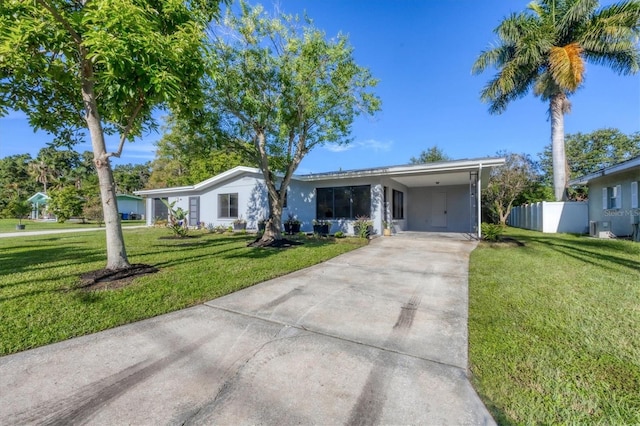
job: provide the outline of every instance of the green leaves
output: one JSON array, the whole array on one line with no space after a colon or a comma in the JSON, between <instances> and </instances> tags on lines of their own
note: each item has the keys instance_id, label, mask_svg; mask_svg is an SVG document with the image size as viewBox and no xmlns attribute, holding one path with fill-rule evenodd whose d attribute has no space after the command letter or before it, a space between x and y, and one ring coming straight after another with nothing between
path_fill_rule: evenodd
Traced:
<instances>
[{"instance_id":1,"label":"green leaves","mask_svg":"<svg viewBox=\"0 0 640 426\"><path fill-rule=\"evenodd\" d=\"M366 69L355 64L352 49L343 35L329 41L323 32L309 25L300 28L298 19L290 16L269 17L261 7L251 8L243 2L240 16L228 14L225 19L226 27L218 31L225 36L213 40L211 80L208 105L218 112L222 129L227 135L226 140L254 144L254 157L279 172L291 171L313 147L329 142L339 143L347 140L353 118L361 113L373 113L380 108L380 100L368 90L378 83Z\"/></svg>"},{"instance_id":2,"label":"green leaves","mask_svg":"<svg viewBox=\"0 0 640 426\"><path fill-rule=\"evenodd\" d=\"M77 189L71 185L58 190L54 190L49 193L51 198L48 204L49 210L56 215L58 222L63 223L70 218L81 215L85 200L80 195Z\"/></svg>"},{"instance_id":3,"label":"green leaves","mask_svg":"<svg viewBox=\"0 0 640 426\"><path fill-rule=\"evenodd\" d=\"M0 97L0 112L4 107L26 111L34 127L42 128L55 134L70 126L84 127L84 105L81 93L83 75L87 76L85 67L89 66L100 113L105 123L133 136L137 135L152 121L151 110L159 104L187 104L187 93L199 91L199 79L203 74L204 30L209 21L218 14L218 2L202 1L185 3L177 0L168 0L151 2L136 0L94 0L85 4L71 1L56 0L31 2L8 0L0 6L0 87L7 95ZM55 110L55 120L49 118Z\"/></svg>"}]
</instances>

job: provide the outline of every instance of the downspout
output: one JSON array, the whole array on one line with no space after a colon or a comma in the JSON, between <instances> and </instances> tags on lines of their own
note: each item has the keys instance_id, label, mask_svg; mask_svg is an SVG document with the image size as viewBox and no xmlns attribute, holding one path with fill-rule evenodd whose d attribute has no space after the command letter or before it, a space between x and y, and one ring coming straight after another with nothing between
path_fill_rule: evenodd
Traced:
<instances>
[{"instance_id":1,"label":"downspout","mask_svg":"<svg viewBox=\"0 0 640 426\"><path fill-rule=\"evenodd\" d=\"M482 163L479 163L478 175L477 186L477 233L478 239L482 239L481 226L482 217L481 214L481 190L482 180L481 176L482 170Z\"/></svg>"}]
</instances>

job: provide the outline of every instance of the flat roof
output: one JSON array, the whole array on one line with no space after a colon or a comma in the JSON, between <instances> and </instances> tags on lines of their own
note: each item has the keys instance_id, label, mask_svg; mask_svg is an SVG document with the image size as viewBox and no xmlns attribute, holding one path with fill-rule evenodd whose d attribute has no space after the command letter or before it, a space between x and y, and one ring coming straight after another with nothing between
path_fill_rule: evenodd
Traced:
<instances>
[{"instance_id":1,"label":"flat roof","mask_svg":"<svg viewBox=\"0 0 640 426\"><path fill-rule=\"evenodd\" d=\"M294 175L291 180L310 182L318 182L327 180L360 178L367 177L390 177L407 186L423 186L455 184L459 184L463 181L467 183L469 179L468 172L474 170L487 169L503 165L506 159L500 157L487 157L485 158L467 159L392 166L329 172ZM235 178L244 174L256 174L263 175L260 169L242 166L238 166L194 185L146 190L134 191L135 194L149 196L165 194L192 192L200 191L216 184ZM428 175L433 182L424 180Z\"/></svg>"}]
</instances>

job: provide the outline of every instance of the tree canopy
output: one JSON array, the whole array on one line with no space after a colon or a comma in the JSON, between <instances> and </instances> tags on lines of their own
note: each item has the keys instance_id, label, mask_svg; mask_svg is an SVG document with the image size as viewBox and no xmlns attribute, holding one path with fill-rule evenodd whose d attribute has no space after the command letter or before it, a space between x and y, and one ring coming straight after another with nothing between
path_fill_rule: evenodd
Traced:
<instances>
[{"instance_id":1,"label":"tree canopy","mask_svg":"<svg viewBox=\"0 0 640 426\"><path fill-rule=\"evenodd\" d=\"M216 126L217 121L202 120L198 119L199 113L195 113L190 120L171 115L167 117L164 136L157 142L156 156L150 167L152 171L148 181L148 187L155 188L188 185L197 183L239 165L256 167L257 163L251 161L245 152L226 149Z\"/></svg>"},{"instance_id":2,"label":"tree canopy","mask_svg":"<svg viewBox=\"0 0 640 426\"><path fill-rule=\"evenodd\" d=\"M565 173L564 116L570 109L569 96L583 85L586 62L608 66L618 73L626 75L636 73L640 68L640 52L637 39L640 35L640 1L629 0L598 9L598 0L540 0L531 2L526 11L508 16L495 30L500 42L494 47L481 53L473 66L473 73L479 73L489 68L497 68L498 72L487 84L481 92L481 100L490 103L490 113L502 113L509 103L524 96L531 90L544 101L548 101L551 122L554 192L557 200L565 199L568 180Z\"/></svg>"},{"instance_id":3,"label":"tree canopy","mask_svg":"<svg viewBox=\"0 0 640 426\"><path fill-rule=\"evenodd\" d=\"M412 164L419 164L432 162L445 161L451 160L451 157L445 154L443 150L436 145L435 145L425 150L424 149L418 157L411 157L410 162Z\"/></svg>"},{"instance_id":4,"label":"tree canopy","mask_svg":"<svg viewBox=\"0 0 640 426\"><path fill-rule=\"evenodd\" d=\"M565 140L567 159L566 166L568 179L574 179L597 171L624 161L636 156L640 155L640 131L627 136L617 129L605 128L589 133L567 134ZM552 178L552 151L550 145L545 147L543 152L539 154L541 167L547 182ZM581 200L588 197L586 185L568 188L568 198Z\"/></svg>"},{"instance_id":5,"label":"tree canopy","mask_svg":"<svg viewBox=\"0 0 640 426\"><path fill-rule=\"evenodd\" d=\"M274 17L267 15L260 6L253 8L241 2L239 15L228 14L212 45L212 72L215 77L208 80L206 116L208 120L216 124L221 140L244 154L262 170L268 191L270 211L263 242L280 239L280 223L286 190L293 174L304 157L313 149L326 143L346 144L350 142L351 125L358 114L374 114L380 107L380 100L370 91L377 83L368 70L356 64L347 37L342 34L330 40L308 20L303 23L296 17L282 15Z\"/></svg>"},{"instance_id":6,"label":"tree canopy","mask_svg":"<svg viewBox=\"0 0 640 426\"><path fill-rule=\"evenodd\" d=\"M565 138L567 161L569 179L577 178L616 164L640 155L640 132L627 135L617 129L606 128L587 133L567 134ZM547 145L540 154L541 166L546 176L552 176L552 159L551 146Z\"/></svg>"},{"instance_id":7,"label":"tree canopy","mask_svg":"<svg viewBox=\"0 0 640 426\"><path fill-rule=\"evenodd\" d=\"M499 167L492 169L487 187L483 192L483 203L488 208L489 212L500 224L505 224L508 217L515 202L527 194L541 191L538 187L539 178L536 172L536 163L526 154L522 154L499 152L498 154L506 159L505 164Z\"/></svg>"},{"instance_id":8,"label":"tree canopy","mask_svg":"<svg viewBox=\"0 0 640 426\"><path fill-rule=\"evenodd\" d=\"M161 0L151 2L140 0L95 0L84 2L68 0L6 0L0 3L0 116L12 109L26 112L31 126L54 134L56 144L71 145L84 137L84 130L88 130L93 149L93 159L98 177L107 235L107 269L121 269L129 266L117 208L116 192L109 158L121 156L125 142L156 125L151 112L158 106L167 105L178 111L189 109L197 102L201 78L204 72L204 30L218 12L218 0L189 1ZM121 139L116 149L108 150L104 138L105 134L118 133Z\"/></svg>"}]
</instances>

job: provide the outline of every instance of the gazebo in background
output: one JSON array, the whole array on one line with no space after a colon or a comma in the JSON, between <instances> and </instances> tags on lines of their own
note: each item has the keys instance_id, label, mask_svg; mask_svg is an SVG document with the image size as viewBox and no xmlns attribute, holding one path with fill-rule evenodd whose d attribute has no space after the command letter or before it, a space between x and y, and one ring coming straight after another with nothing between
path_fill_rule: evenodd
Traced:
<instances>
[{"instance_id":1,"label":"gazebo in background","mask_svg":"<svg viewBox=\"0 0 640 426\"><path fill-rule=\"evenodd\" d=\"M32 206L32 210L30 215L30 219L35 219L48 218L45 215L46 207L50 199L50 197L44 193L38 192L32 196L27 200Z\"/></svg>"}]
</instances>

